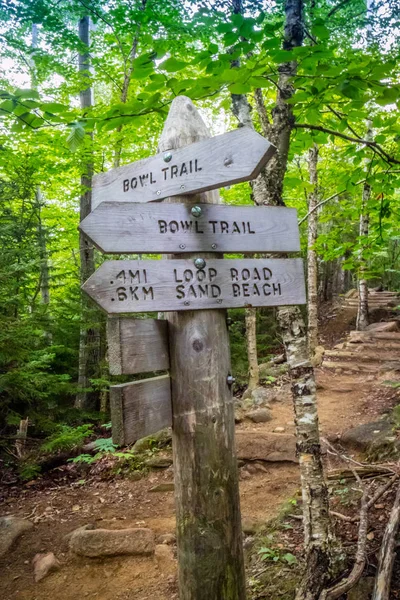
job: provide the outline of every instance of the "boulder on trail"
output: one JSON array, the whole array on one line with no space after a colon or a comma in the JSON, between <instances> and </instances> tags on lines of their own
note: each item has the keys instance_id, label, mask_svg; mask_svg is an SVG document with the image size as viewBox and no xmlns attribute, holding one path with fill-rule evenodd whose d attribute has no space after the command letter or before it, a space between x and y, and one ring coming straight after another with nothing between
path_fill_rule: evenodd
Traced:
<instances>
[{"instance_id":1,"label":"boulder on trail","mask_svg":"<svg viewBox=\"0 0 400 600\"><path fill-rule=\"evenodd\" d=\"M372 332L392 332L399 331L399 322L397 321L388 321L390 322L386 322L374 323L366 327L365 331Z\"/></svg>"},{"instance_id":2,"label":"boulder on trail","mask_svg":"<svg viewBox=\"0 0 400 600\"><path fill-rule=\"evenodd\" d=\"M78 530L71 536L69 546L70 550L76 555L89 557L101 557L123 555L150 555L154 553L155 547L155 536L153 530L146 528L129 528L131 529L111 530L102 529L88 530Z\"/></svg>"},{"instance_id":3,"label":"boulder on trail","mask_svg":"<svg viewBox=\"0 0 400 600\"><path fill-rule=\"evenodd\" d=\"M243 396L243 403L242 401L243 408L249 408L254 405L258 406L262 406L271 401L274 394L273 388L266 388L260 386L252 390L247 389Z\"/></svg>"},{"instance_id":4,"label":"boulder on trail","mask_svg":"<svg viewBox=\"0 0 400 600\"><path fill-rule=\"evenodd\" d=\"M21 535L33 527L33 525L30 521L14 516L6 516L0 518L0 557L6 554L7 552Z\"/></svg>"},{"instance_id":5,"label":"boulder on trail","mask_svg":"<svg viewBox=\"0 0 400 600\"><path fill-rule=\"evenodd\" d=\"M379 420L381 421L372 422L354 427L344 432L341 437L341 443L346 446L356 450L366 451L372 448L372 447L377 448L393 441L393 432L391 423L386 420Z\"/></svg>"},{"instance_id":6,"label":"boulder on trail","mask_svg":"<svg viewBox=\"0 0 400 600\"><path fill-rule=\"evenodd\" d=\"M264 423L269 421L273 419L272 418L271 411L267 408L258 408L256 409L248 412L246 416L249 419L255 423Z\"/></svg>"},{"instance_id":7,"label":"boulder on trail","mask_svg":"<svg viewBox=\"0 0 400 600\"><path fill-rule=\"evenodd\" d=\"M297 463L296 450L296 441L294 436L289 434L284 434L244 430L236 432L236 446L238 459L248 461L260 460L268 462L283 462L285 461Z\"/></svg>"},{"instance_id":8,"label":"boulder on trail","mask_svg":"<svg viewBox=\"0 0 400 600\"><path fill-rule=\"evenodd\" d=\"M136 441L132 449L134 452L141 453L152 449L156 444L160 447L166 446L171 442L172 438L172 432L171 428L166 428L154 434Z\"/></svg>"},{"instance_id":9,"label":"boulder on trail","mask_svg":"<svg viewBox=\"0 0 400 600\"><path fill-rule=\"evenodd\" d=\"M57 558L55 556L53 552L47 553L40 553L35 555L32 562L34 569L34 578L36 583L42 580L47 575L51 572L59 569L61 565Z\"/></svg>"}]
</instances>

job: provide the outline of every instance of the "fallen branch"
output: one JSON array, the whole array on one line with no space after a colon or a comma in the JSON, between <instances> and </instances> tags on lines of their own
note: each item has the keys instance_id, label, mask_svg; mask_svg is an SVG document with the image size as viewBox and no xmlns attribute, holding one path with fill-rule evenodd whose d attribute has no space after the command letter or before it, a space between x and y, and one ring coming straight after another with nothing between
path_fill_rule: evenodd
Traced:
<instances>
[{"instance_id":1,"label":"fallen branch","mask_svg":"<svg viewBox=\"0 0 400 600\"><path fill-rule=\"evenodd\" d=\"M390 600L390 593L392 573L395 557L396 540L400 522L400 485L397 492L390 516L382 541L379 557L379 561L378 572L376 577L372 600Z\"/></svg>"}]
</instances>

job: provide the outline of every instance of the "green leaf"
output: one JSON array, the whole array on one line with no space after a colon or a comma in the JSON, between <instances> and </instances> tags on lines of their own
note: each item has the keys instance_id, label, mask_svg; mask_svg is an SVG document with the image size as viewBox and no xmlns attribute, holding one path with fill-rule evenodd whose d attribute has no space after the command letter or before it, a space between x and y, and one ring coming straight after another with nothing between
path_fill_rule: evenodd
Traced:
<instances>
[{"instance_id":1,"label":"green leaf","mask_svg":"<svg viewBox=\"0 0 400 600\"><path fill-rule=\"evenodd\" d=\"M297 559L294 555L290 553L287 553L282 556L282 559L286 561L289 565L293 565L297 563Z\"/></svg>"},{"instance_id":2,"label":"green leaf","mask_svg":"<svg viewBox=\"0 0 400 600\"><path fill-rule=\"evenodd\" d=\"M360 93L359 89L348 80L344 80L339 86L339 89L342 94L343 95L349 98L357 100L360 98Z\"/></svg>"},{"instance_id":3,"label":"green leaf","mask_svg":"<svg viewBox=\"0 0 400 600\"><path fill-rule=\"evenodd\" d=\"M59 113L68 112L68 107L60 103L52 102L48 103L42 103L41 108L47 112L50 113Z\"/></svg>"},{"instance_id":4,"label":"green leaf","mask_svg":"<svg viewBox=\"0 0 400 600\"><path fill-rule=\"evenodd\" d=\"M160 68L165 70L168 72L175 72L180 70L187 66L187 63L183 61L177 59L173 57L171 57L159 65Z\"/></svg>"},{"instance_id":5,"label":"green leaf","mask_svg":"<svg viewBox=\"0 0 400 600\"><path fill-rule=\"evenodd\" d=\"M85 136L85 131L80 123L74 123L70 125L71 131L67 139L67 145L71 152L75 152L79 147L83 141Z\"/></svg>"},{"instance_id":6,"label":"green leaf","mask_svg":"<svg viewBox=\"0 0 400 600\"><path fill-rule=\"evenodd\" d=\"M19 89L15 90L15 96L18 98L25 98L38 99L40 98L39 94L37 90L29 89Z\"/></svg>"}]
</instances>

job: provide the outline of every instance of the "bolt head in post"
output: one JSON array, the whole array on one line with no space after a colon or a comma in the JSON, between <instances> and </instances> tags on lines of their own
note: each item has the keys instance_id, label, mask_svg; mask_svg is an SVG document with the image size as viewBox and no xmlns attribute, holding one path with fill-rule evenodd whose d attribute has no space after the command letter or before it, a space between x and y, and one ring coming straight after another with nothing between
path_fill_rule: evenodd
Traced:
<instances>
[{"instance_id":1,"label":"bolt head in post","mask_svg":"<svg viewBox=\"0 0 400 600\"><path fill-rule=\"evenodd\" d=\"M226 381L229 387L230 387L234 384L236 380L232 375L228 375L226 379Z\"/></svg>"},{"instance_id":2,"label":"bolt head in post","mask_svg":"<svg viewBox=\"0 0 400 600\"><path fill-rule=\"evenodd\" d=\"M171 161L172 157L172 153L170 152L165 152L163 156L163 158L164 162L168 162L167 163Z\"/></svg>"},{"instance_id":3,"label":"bolt head in post","mask_svg":"<svg viewBox=\"0 0 400 600\"><path fill-rule=\"evenodd\" d=\"M202 258L197 258L194 260L194 264L197 269L204 269L206 265L206 261Z\"/></svg>"},{"instance_id":4,"label":"bolt head in post","mask_svg":"<svg viewBox=\"0 0 400 600\"><path fill-rule=\"evenodd\" d=\"M191 209L191 214L195 217L197 218L201 216L202 212L202 208L199 206L193 206Z\"/></svg>"}]
</instances>

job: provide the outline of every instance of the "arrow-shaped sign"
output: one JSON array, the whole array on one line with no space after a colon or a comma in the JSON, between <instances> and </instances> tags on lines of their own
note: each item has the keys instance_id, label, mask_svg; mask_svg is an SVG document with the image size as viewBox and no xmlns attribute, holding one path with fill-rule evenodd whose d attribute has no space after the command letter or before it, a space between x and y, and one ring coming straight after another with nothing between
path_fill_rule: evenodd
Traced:
<instances>
[{"instance_id":1,"label":"arrow-shaped sign","mask_svg":"<svg viewBox=\"0 0 400 600\"><path fill-rule=\"evenodd\" d=\"M102 203L82 221L80 228L100 250L106 253L178 253L203 251L232 252L295 252L300 250L299 228L297 222L297 211L291 208L277 207L233 206L213 204L198 204L194 205L157 203Z\"/></svg>"},{"instance_id":2,"label":"arrow-shaped sign","mask_svg":"<svg viewBox=\"0 0 400 600\"><path fill-rule=\"evenodd\" d=\"M127 260L105 261L85 283L82 288L101 308L110 314L161 311L191 310L254 306L272 306L302 304L306 303L303 264L302 259L204 259L199 257L194 260Z\"/></svg>"},{"instance_id":3,"label":"arrow-shaped sign","mask_svg":"<svg viewBox=\"0 0 400 600\"><path fill-rule=\"evenodd\" d=\"M177 149L99 174L93 176L92 209L104 201L135 202L145 202L159 200L171 196L207 191L228 185L254 179L275 152L275 147L262 136L250 128L243 127L236 130Z\"/></svg>"}]
</instances>

